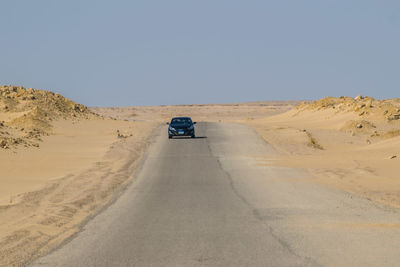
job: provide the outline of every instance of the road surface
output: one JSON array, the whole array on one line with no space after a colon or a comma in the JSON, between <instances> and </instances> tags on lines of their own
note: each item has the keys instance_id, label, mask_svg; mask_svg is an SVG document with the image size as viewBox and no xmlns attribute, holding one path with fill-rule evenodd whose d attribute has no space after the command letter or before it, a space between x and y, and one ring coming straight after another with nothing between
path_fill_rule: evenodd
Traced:
<instances>
[{"instance_id":1,"label":"road surface","mask_svg":"<svg viewBox=\"0 0 400 267\"><path fill-rule=\"evenodd\" d=\"M244 125L223 123L198 123L197 128L197 139L167 139L166 127L162 129L149 149L144 163L138 176L117 201L89 222L75 238L60 248L34 262L33 266L397 266L400 262L400 218L399 213L345 193L310 183L306 181L307 173L301 170L265 166L260 157L277 155L273 148Z\"/></svg>"}]
</instances>

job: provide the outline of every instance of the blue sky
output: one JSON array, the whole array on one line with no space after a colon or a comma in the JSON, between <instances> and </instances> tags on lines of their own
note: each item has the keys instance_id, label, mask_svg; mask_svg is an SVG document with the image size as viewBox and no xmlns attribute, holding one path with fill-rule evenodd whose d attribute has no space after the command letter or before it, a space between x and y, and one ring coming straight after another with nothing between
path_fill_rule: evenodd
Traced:
<instances>
[{"instance_id":1,"label":"blue sky","mask_svg":"<svg viewBox=\"0 0 400 267\"><path fill-rule=\"evenodd\" d=\"M285 1L238 1L234 0L170 1L103 1L5 0L0 2L0 83L21 85L55 91L86 105L97 106L153 105L166 104L219 103L249 101L297 99L315 99L326 96L356 95L360 93L378 98L400 97L400 1L339 0L331 1Z\"/></svg>"}]
</instances>

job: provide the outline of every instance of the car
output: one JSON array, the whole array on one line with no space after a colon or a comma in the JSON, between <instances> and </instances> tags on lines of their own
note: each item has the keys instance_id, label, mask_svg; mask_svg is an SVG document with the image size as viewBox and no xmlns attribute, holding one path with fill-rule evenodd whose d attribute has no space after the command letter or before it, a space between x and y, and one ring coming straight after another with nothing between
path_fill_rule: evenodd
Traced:
<instances>
[{"instance_id":1,"label":"car","mask_svg":"<svg viewBox=\"0 0 400 267\"><path fill-rule=\"evenodd\" d=\"M196 123L195 121L194 123L190 117L175 117L173 118L172 118L170 123L166 123L169 125L168 130L168 138L170 139L174 137L175 136L190 136L191 138L195 138L195 131L194 126Z\"/></svg>"}]
</instances>

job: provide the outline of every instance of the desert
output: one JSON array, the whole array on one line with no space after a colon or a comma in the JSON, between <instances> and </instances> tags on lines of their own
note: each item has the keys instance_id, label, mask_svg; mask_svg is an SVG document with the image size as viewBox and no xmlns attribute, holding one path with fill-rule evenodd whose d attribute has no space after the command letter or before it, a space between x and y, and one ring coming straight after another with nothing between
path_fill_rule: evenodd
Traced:
<instances>
[{"instance_id":1,"label":"desert","mask_svg":"<svg viewBox=\"0 0 400 267\"><path fill-rule=\"evenodd\" d=\"M1 34L0 95L0 266L58 267L93 266L99 267L120 266L226 266L231 267L254 266L329 266L398 267L400 260L400 98L399 53L400 1L36 1L2 1L0 21Z\"/></svg>"},{"instance_id":2,"label":"desert","mask_svg":"<svg viewBox=\"0 0 400 267\"><path fill-rule=\"evenodd\" d=\"M330 186L336 187L351 193L363 196L365 198L398 208L400 204L399 164L400 120L400 99L377 100L359 95L355 98L345 97L334 98L330 97L316 101L301 104L291 111L279 115L252 121L245 121L269 142L275 145L282 155L274 163L278 165L307 169L312 175L312 180Z\"/></svg>"},{"instance_id":3,"label":"desert","mask_svg":"<svg viewBox=\"0 0 400 267\"><path fill-rule=\"evenodd\" d=\"M132 173L150 139L152 129L157 125L152 122L132 122L103 117L94 113L87 108L52 92L32 89L26 89L20 86L2 86L0 90L1 116L0 136L1 147L0 158L1 162L0 189L1 216L0 237L0 265L13 265L27 262L34 255L53 247L74 234L88 217L96 213L114 198L131 179Z\"/></svg>"},{"instance_id":4,"label":"desert","mask_svg":"<svg viewBox=\"0 0 400 267\"><path fill-rule=\"evenodd\" d=\"M330 97L315 101L270 101L228 104L117 107L103 108L96 107L88 108L53 92L21 87L2 85L0 89L1 146L0 151L1 168L0 187L0 265L24 264L56 248L79 232L87 221L115 200L135 178L135 174L154 135L173 116L192 116L193 120L200 122L227 123L241 124L253 130L276 150L274 156L253 156L260 166L286 167L303 170L307 173L307 177L293 182L300 183L313 183L343 191L397 211L400 206L399 155L400 137L400 99L377 100L369 97ZM398 228L397 223L368 226Z\"/></svg>"}]
</instances>

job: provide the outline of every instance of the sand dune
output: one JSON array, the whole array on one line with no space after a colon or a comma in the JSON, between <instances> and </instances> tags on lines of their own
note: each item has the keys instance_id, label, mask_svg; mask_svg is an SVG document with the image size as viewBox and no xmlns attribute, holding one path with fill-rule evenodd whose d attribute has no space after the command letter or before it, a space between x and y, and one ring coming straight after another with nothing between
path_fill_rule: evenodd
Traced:
<instances>
[{"instance_id":1,"label":"sand dune","mask_svg":"<svg viewBox=\"0 0 400 267\"><path fill-rule=\"evenodd\" d=\"M66 119L87 119L96 117L97 115L90 111L84 106L76 103L58 94L52 92L41 90L37 90L30 88L26 89L20 86L8 86L2 85L0 89L0 149L8 149L20 146L26 147L31 146L39 147L42 136L46 136L51 133L53 121L61 118Z\"/></svg>"},{"instance_id":2,"label":"sand dune","mask_svg":"<svg viewBox=\"0 0 400 267\"><path fill-rule=\"evenodd\" d=\"M252 127L269 142L275 146L282 156L274 164L308 169L313 176L312 181L335 187L390 206L400 207L400 149L400 119L400 99L386 100L375 100L371 98L359 96L355 99L347 97L322 99L314 102L301 104L295 109L285 113L267 118L244 122ZM311 144L316 143L317 147Z\"/></svg>"}]
</instances>

